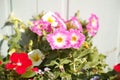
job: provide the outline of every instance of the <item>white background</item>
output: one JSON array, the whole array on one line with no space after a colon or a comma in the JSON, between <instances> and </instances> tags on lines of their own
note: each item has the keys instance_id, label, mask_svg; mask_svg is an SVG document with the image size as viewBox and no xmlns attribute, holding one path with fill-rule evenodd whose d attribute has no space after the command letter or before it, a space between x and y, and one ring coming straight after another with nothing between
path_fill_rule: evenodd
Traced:
<instances>
[{"instance_id":1,"label":"white background","mask_svg":"<svg viewBox=\"0 0 120 80\"><path fill-rule=\"evenodd\" d=\"M120 62L119 55L118 57L120 50L120 0L0 0L0 28L3 26L5 21L7 20L8 15L12 12L19 18L24 21L28 21L33 15L36 15L41 12L44 11L46 12L49 11L59 12L64 18L68 19L72 16L73 16L76 11L79 10L80 10L80 17L83 19L88 19L91 13L95 13L99 18L100 23L100 27L98 32L96 36L94 38L94 45L98 47L99 52L104 53L107 57L106 61L110 66L111 67L115 64L119 62ZM12 32L12 31L11 27L7 27L4 29L0 29L0 32L0 33L5 34L11 34ZM6 46L4 44L4 51L2 51L4 55L6 54L5 50L7 50Z\"/></svg>"}]
</instances>

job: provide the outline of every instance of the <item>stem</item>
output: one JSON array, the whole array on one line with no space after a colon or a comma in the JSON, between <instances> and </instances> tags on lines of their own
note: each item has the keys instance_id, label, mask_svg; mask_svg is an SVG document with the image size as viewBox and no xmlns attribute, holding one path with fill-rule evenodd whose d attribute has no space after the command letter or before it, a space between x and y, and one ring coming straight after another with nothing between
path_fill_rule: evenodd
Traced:
<instances>
[{"instance_id":1,"label":"stem","mask_svg":"<svg viewBox=\"0 0 120 80\"><path fill-rule=\"evenodd\" d=\"M75 62L74 60L73 65L74 72L76 72L76 67Z\"/></svg>"},{"instance_id":2,"label":"stem","mask_svg":"<svg viewBox=\"0 0 120 80\"><path fill-rule=\"evenodd\" d=\"M73 58L73 53L71 53L73 62L73 70L76 74L77 69L76 71L76 66L74 56ZM73 52L74 52L73 48L72 51Z\"/></svg>"},{"instance_id":3,"label":"stem","mask_svg":"<svg viewBox=\"0 0 120 80\"><path fill-rule=\"evenodd\" d=\"M61 57L60 52L60 50L57 50L58 58L60 58Z\"/></svg>"}]
</instances>

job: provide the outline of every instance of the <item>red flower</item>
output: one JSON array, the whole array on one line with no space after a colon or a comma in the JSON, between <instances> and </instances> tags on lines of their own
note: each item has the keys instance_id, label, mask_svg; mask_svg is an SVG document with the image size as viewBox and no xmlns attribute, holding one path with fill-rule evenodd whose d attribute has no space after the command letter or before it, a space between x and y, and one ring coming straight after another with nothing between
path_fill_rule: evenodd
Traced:
<instances>
[{"instance_id":1,"label":"red flower","mask_svg":"<svg viewBox=\"0 0 120 80\"><path fill-rule=\"evenodd\" d=\"M40 70L36 67L34 67L33 69L32 67L32 71L37 72Z\"/></svg>"},{"instance_id":2,"label":"red flower","mask_svg":"<svg viewBox=\"0 0 120 80\"><path fill-rule=\"evenodd\" d=\"M5 65L6 68L11 70L15 70L18 74L23 74L27 71L25 70L32 65L32 61L29 59L27 54L25 53L15 53L17 52L13 53L10 57L10 62Z\"/></svg>"},{"instance_id":3,"label":"red flower","mask_svg":"<svg viewBox=\"0 0 120 80\"><path fill-rule=\"evenodd\" d=\"M114 66L114 70L117 72L120 72L120 64L118 64Z\"/></svg>"},{"instance_id":4,"label":"red flower","mask_svg":"<svg viewBox=\"0 0 120 80\"><path fill-rule=\"evenodd\" d=\"M0 61L0 66L2 63L2 61Z\"/></svg>"}]
</instances>

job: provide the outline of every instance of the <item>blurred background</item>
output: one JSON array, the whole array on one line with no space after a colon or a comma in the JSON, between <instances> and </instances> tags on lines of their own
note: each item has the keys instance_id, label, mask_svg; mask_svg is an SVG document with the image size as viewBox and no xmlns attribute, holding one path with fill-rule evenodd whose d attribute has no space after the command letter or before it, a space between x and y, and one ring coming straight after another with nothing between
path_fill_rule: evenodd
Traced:
<instances>
[{"instance_id":1,"label":"blurred background","mask_svg":"<svg viewBox=\"0 0 120 80\"><path fill-rule=\"evenodd\" d=\"M7 26L9 27L2 28L10 13L13 12L16 16L17 17L23 21L27 22L28 20L32 18L32 16L36 15L42 12L43 11L48 12L46 11L51 11L60 13L65 19L68 19L76 13L74 12L80 11L80 18L84 20L89 18L89 17L92 13L96 14L99 18L99 21L100 25L99 30L97 34L94 38L93 40L93 44L97 47L99 51L107 56L106 62L108 63L110 67L113 67L113 65L120 62L120 0L0 0L0 34L10 35L13 33L12 28L13 27ZM1 51L4 56L6 55L7 47L7 46L5 41Z\"/></svg>"}]
</instances>

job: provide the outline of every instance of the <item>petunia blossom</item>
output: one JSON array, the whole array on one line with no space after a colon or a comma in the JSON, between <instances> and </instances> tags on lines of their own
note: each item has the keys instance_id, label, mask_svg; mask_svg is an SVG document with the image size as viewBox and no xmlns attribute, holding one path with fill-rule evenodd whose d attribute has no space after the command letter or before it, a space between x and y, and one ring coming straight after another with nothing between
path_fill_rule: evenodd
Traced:
<instances>
[{"instance_id":1,"label":"petunia blossom","mask_svg":"<svg viewBox=\"0 0 120 80\"><path fill-rule=\"evenodd\" d=\"M67 21L57 12L55 12L55 16L56 14L63 22Z\"/></svg>"},{"instance_id":2,"label":"petunia blossom","mask_svg":"<svg viewBox=\"0 0 120 80\"><path fill-rule=\"evenodd\" d=\"M30 30L37 34L37 35L42 36L43 34L43 30L45 30L47 32L51 32L52 28L51 30L50 23L47 22L42 20L37 20L39 21L33 21L33 24L31 28L30 26Z\"/></svg>"},{"instance_id":3,"label":"petunia blossom","mask_svg":"<svg viewBox=\"0 0 120 80\"><path fill-rule=\"evenodd\" d=\"M78 31L83 32L82 26L79 20L74 16L69 20L65 22L68 23L74 27L74 28L80 30ZM69 26L68 25L68 27L69 27Z\"/></svg>"},{"instance_id":4,"label":"petunia blossom","mask_svg":"<svg viewBox=\"0 0 120 80\"><path fill-rule=\"evenodd\" d=\"M14 70L19 74L24 74L26 72L27 68L31 66L32 64L32 62L28 57L27 53L18 53L14 52L10 57L10 62L9 62L5 65L6 69Z\"/></svg>"},{"instance_id":5,"label":"petunia blossom","mask_svg":"<svg viewBox=\"0 0 120 80\"><path fill-rule=\"evenodd\" d=\"M39 66L45 57L39 49L36 49L28 53L28 55L32 62L33 66Z\"/></svg>"},{"instance_id":6,"label":"petunia blossom","mask_svg":"<svg viewBox=\"0 0 120 80\"><path fill-rule=\"evenodd\" d=\"M49 12L45 14L42 18L42 20L50 23L52 27L53 30L57 28L67 29L66 28L66 26L64 22L61 18L61 17L57 15L58 14L51 12Z\"/></svg>"},{"instance_id":7,"label":"petunia blossom","mask_svg":"<svg viewBox=\"0 0 120 80\"><path fill-rule=\"evenodd\" d=\"M46 37L48 42L49 42L50 45L53 50L56 49L64 49L69 47L68 35L69 35L67 30L63 30L59 29L57 30L56 30L52 33L47 35L47 37Z\"/></svg>"},{"instance_id":8,"label":"petunia blossom","mask_svg":"<svg viewBox=\"0 0 120 80\"><path fill-rule=\"evenodd\" d=\"M97 32L99 27L99 24L98 17L94 14L93 13L89 19L88 24L86 26L88 33L90 36L95 36Z\"/></svg>"},{"instance_id":9,"label":"petunia blossom","mask_svg":"<svg viewBox=\"0 0 120 80\"><path fill-rule=\"evenodd\" d=\"M71 28L69 32L70 42L70 47L72 48L79 49L82 44L85 40L85 36L81 33L80 32L79 30L72 29Z\"/></svg>"}]
</instances>

